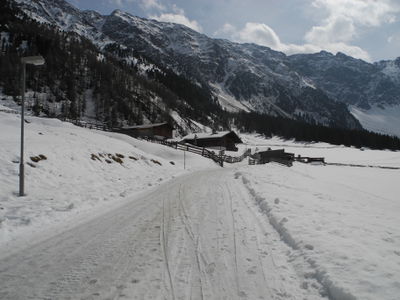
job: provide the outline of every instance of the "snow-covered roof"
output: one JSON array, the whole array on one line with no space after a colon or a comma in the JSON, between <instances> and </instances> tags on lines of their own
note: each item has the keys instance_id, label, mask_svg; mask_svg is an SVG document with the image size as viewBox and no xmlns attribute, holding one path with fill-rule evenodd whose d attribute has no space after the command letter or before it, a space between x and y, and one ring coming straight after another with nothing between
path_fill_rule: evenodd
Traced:
<instances>
[{"instance_id":1,"label":"snow-covered roof","mask_svg":"<svg viewBox=\"0 0 400 300\"><path fill-rule=\"evenodd\" d=\"M220 131L222 132L210 133L203 133L205 132L199 133L193 133L186 136L181 139L183 140L188 140L201 139L220 138L232 133L237 136L237 134L233 131Z\"/></svg>"}]
</instances>

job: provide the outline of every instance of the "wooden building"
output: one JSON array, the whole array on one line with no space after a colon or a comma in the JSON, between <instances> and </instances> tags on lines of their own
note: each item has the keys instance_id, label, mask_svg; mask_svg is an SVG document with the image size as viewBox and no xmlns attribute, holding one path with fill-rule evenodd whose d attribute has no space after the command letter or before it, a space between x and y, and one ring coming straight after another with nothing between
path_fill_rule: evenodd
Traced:
<instances>
[{"instance_id":1,"label":"wooden building","mask_svg":"<svg viewBox=\"0 0 400 300\"><path fill-rule=\"evenodd\" d=\"M236 133L232 131L224 131L226 132L206 133L196 133L185 136L182 140L182 142L189 143L200 147L231 151L237 151L238 149L235 144L243 142Z\"/></svg>"},{"instance_id":2,"label":"wooden building","mask_svg":"<svg viewBox=\"0 0 400 300\"><path fill-rule=\"evenodd\" d=\"M273 150L269 149L265 151L258 152L252 155L253 159L257 160L257 163L262 164L263 164L271 162L275 162L283 164L288 166L292 166L295 156L293 153L288 153L287 151L286 153L284 149Z\"/></svg>"},{"instance_id":3,"label":"wooden building","mask_svg":"<svg viewBox=\"0 0 400 300\"><path fill-rule=\"evenodd\" d=\"M173 134L173 126L166 122L162 123L159 123L143 125L122 127L116 130L117 132L122 133L129 135L133 137L146 137L164 139L172 138Z\"/></svg>"}]
</instances>

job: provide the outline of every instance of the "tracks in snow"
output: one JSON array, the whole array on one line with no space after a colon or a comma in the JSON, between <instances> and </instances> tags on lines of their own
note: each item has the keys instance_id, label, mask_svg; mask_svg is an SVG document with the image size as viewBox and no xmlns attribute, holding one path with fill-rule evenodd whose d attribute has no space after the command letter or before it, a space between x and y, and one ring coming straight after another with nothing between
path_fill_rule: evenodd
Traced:
<instances>
[{"instance_id":1,"label":"tracks in snow","mask_svg":"<svg viewBox=\"0 0 400 300\"><path fill-rule=\"evenodd\" d=\"M275 231L255 208L249 195L240 180L234 179L232 170L223 169L200 172L176 179L145 196L133 200L129 204L0 261L0 299L11 299L180 299L273 299L277 300L306 298L295 272L291 267L285 254L286 248Z\"/></svg>"}]
</instances>

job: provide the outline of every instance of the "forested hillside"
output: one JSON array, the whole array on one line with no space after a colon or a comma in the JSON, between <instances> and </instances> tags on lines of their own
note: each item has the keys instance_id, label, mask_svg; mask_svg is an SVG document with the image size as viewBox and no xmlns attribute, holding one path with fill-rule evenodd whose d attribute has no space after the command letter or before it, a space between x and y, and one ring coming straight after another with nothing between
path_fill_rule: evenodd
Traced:
<instances>
[{"instance_id":1,"label":"forested hillside","mask_svg":"<svg viewBox=\"0 0 400 300\"><path fill-rule=\"evenodd\" d=\"M126 124L141 124L145 122L172 121L169 113L172 109L179 114L200 121L211 122L207 117L213 112L217 112L221 110L207 89L198 86L166 69L157 66L141 55L134 56L135 60L128 61L122 58L136 55L131 51L122 49L119 45L110 44L106 47L107 51L100 52L90 41L72 32L64 32L45 24L41 24L29 18L11 3L2 2L0 9L1 43L0 68L0 82L4 94L14 96L17 101L20 94L20 77L21 71L20 56L36 55L40 54L45 57L46 65L39 67L27 67L27 90L33 90L32 109L37 116L42 113L48 116L66 119L80 120L89 108L95 112L94 118L109 128L117 127ZM214 117L211 121L219 119Z\"/></svg>"}]
</instances>

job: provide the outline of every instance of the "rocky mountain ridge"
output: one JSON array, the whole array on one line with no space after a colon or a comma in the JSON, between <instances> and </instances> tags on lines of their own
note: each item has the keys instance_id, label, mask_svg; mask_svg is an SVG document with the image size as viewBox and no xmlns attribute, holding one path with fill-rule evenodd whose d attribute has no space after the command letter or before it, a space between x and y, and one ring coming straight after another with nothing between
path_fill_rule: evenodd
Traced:
<instances>
[{"instance_id":1,"label":"rocky mountain ridge","mask_svg":"<svg viewBox=\"0 0 400 300\"><path fill-rule=\"evenodd\" d=\"M81 11L62 0L16 0L33 19L55 25L64 30L74 31L92 40L100 49L105 50L116 45L123 48L133 49L136 53L144 55L156 63L184 76L199 85L208 87L218 99L221 106L230 111L256 111L274 115L315 121L322 124L351 128L359 128L359 123L349 112L345 105L350 104L366 108L373 104L387 105L400 104L400 69L397 61L389 61L372 64L352 58L340 53L335 55L325 52L289 56L271 49L253 44L239 44L225 40L209 38L182 25L162 22L136 17L117 9L108 16L103 16L93 11Z\"/></svg>"}]
</instances>

